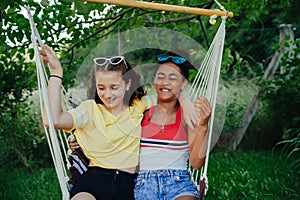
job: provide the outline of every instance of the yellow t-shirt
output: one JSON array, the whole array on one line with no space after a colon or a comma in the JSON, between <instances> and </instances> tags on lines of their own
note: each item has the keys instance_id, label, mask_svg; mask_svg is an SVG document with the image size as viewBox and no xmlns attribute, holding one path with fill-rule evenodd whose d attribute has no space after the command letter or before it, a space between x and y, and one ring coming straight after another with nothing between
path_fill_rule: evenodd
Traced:
<instances>
[{"instance_id":1,"label":"yellow t-shirt","mask_svg":"<svg viewBox=\"0 0 300 200\"><path fill-rule=\"evenodd\" d=\"M149 98L142 98L142 100L137 100L133 102L133 105L122 111L119 115L115 116L105 109L103 105L97 104L92 100L87 100L82 103L75 109L69 111L73 118L74 122L75 135L78 142L86 156L96 165L105 168L128 168L138 166L140 146L141 128L140 124L143 117L143 112L156 102L153 97Z\"/></svg>"}]
</instances>

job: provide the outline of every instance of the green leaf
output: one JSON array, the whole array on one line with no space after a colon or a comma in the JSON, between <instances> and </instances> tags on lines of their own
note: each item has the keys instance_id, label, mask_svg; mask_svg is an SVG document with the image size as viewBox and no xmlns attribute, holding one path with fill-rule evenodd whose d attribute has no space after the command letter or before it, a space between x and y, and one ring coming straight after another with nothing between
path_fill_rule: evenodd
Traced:
<instances>
[{"instance_id":1,"label":"green leaf","mask_svg":"<svg viewBox=\"0 0 300 200\"><path fill-rule=\"evenodd\" d=\"M73 2L73 0L60 0L60 2L66 5L71 5Z\"/></svg>"},{"instance_id":2,"label":"green leaf","mask_svg":"<svg viewBox=\"0 0 300 200\"><path fill-rule=\"evenodd\" d=\"M17 10L13 7L11 7L7 10L7 14L10 15L14 14L16 11Z\"/></svg>"},{"instance_id":3,"label":"green leaf","mask_svg":"<svg viewBox=\"0 0 300 200\"><path fill-rule=\"evenodd\" d=\"M76 1L75 3L75 7L77 11L78 14L81 15L87 15L89 12L89 10L85 3L80 1Z\"/></svg>"},{"instance_id":4,"label":"green leaf","mask_svg":"<svg viewBox=\"0 0 300 200\"><path fill-rule=\"evenodd\" d=\"M15 55L17 51L17 48L14 48L10 50L10 56L12 59Z\"/></svg>"},{"instance_id":5,"label":"green leaf","mask_svg":"<svg viewBox=\"0 0 300 200\"><path fill-rule=\"evenodd\" d=\"M29 58L32 60L34 57L34 50L32 48L28 50Z\"/></svg>"}]
</instances>

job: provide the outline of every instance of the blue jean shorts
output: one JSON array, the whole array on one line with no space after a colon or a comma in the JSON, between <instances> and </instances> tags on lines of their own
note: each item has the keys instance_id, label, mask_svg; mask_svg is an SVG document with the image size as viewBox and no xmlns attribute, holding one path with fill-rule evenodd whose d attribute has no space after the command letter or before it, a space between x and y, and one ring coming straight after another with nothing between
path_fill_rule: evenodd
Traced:
<instances>
[{"instance_id":1,"label":"blue jean shorts","mask_svg":"<svg viewBox=\"0 0 300 200\"><path fill-rule=\"evenodd\" d=\"M172 200L178 197L183 196L189 196L198 197L198 191L197 187L194 182L190 178L190 173L186 170L154 170L152 171L139 172L135 182L135 186L134 193L135 200Z\"/></svg>"}]
</instances>

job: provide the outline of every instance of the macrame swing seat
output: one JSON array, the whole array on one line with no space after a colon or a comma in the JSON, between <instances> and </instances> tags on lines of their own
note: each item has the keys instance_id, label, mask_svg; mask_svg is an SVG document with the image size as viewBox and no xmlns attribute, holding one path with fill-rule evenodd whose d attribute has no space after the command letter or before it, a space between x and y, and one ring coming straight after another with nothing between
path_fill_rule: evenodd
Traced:
<instances>
[{"instance_id":1,"label":"macrame swing seat","mask_svg":"<svg viewBox=\"0 0 300 200\"><path fill-rule=\"evenodd\" d=\"M215 1L222 10L210 10L171 5L160 4L147 2L135 1L131 0L125 1L119 0L90 0L88 1L103 3L157 10L163 10L173 12L180 12L184 13L217 17L221 15L222 20L208 51L207 52L194 80L188 92L191 99L194 102L198 96L203 96L208 99L212 106L212 114L209 122L208 137L208 144L204 166L199 170L195 170L189 166L192 178L198 187L200 192L199 196L202 200L208 189L207 169L208 169L209 154L211 147L211 142L215 112L220 76L220 72L224 45L225 37L225 25L227 17L231 17L234 15L230 12L228 12L216 1ZM40 37L32 17L29 6L27 8L32 36L32 44L34 49L38 84L38 89L40 97L40 108L43 115L47 116L49 124L49 128L44 127L45 132L54 164L62 194L62 199L69 199L69 191L70 187L69 180L69 171L72 166L68 157L72 156L70 148L68 144L68 139L65 132L55 130L51 116L49 103L47 93L48 76L41 58L38 44L43 45L43 43ZM79 104L74 100L69 98L65 89L62 86L62 102L63 110L65 111L71 108L70 101L75 104ZM84 170L84 166L79 166L78 168L82 167L83 172Z\"/></svg>"}]
</instances>

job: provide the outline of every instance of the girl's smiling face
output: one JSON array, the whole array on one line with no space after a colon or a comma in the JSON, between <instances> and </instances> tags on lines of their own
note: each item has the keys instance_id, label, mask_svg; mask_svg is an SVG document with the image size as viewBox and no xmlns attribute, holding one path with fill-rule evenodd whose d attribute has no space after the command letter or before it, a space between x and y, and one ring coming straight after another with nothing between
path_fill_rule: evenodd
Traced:
<instances>
[{"instance_id":1,"label":"girl's smiling face","mask_svg":"<svg viewBox=\"0 0 300 200\"><path fill-rule=\"evenodd\" d=\"M125 81L123 79L121 71L98 71L95 75L97 91L97 93L99 97L103 103L104 107L110 112L116 115L121 111L123 110L124 106L124 101L123 103L125 92L129 90L131 82L131 80L130 79L126 85Z\"/></svg>"},{"instance_id":2,"label":"girl's smiling face","mask_svg":"<svg viewBox=\"0 0 300 200\"><path fill-rule=\"evenodd\" d=\"M162 100L177 99L179 95L181 90L188 84L187 80L182 76L181 71L179 67L173 63L169 62L166 62L168 63L161 64L156 72L154 80L156 91L158 95L158 97Z\"/></svg>"}]
</instances>

